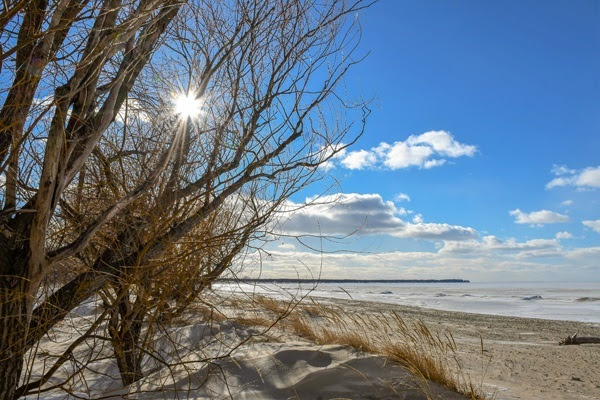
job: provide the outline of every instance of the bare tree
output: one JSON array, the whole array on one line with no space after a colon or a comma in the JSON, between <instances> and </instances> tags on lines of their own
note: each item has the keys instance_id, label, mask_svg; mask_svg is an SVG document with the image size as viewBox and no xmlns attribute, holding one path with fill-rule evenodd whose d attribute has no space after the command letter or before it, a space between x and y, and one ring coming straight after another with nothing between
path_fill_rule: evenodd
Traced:
<instances>
[{"instance_id":1,"label":"bare tree","mask_svg":"<svg viewBox=\"0 0 600 400\"><path fill-rule=\"evenodd\" d=\"M360 136L367 111L363 104L353 105L336 92L347 69L358 60L352 58L359 34L355 13L366 6L362 0L319 2L295 0L251 1L111 0L6 1L0 14L2 78L0 120L0 159L4 182L0 229L0 398L10 399L43 385L48 378L19 386L24 355L75 307L96 293L107 300L107 312L98 317L98 326L106 321L124 385L141 377L142 325L157 319L171 303L181 309L231 265L237 255L258 235L285 199L317 177L317 167ZM49 280L58 287L51 295L39 297L40 289ZM177 275L178 290L165 283ZM358 112L357 126L350 124Z\"/></svg>"}]
</instances>

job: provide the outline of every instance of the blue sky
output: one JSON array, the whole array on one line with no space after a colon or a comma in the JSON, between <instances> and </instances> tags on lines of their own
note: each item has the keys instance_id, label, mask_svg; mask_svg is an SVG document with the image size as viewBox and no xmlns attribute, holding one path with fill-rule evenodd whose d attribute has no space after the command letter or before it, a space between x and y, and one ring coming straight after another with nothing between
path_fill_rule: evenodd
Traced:
<instances>
[{"instance_id":1,"label":"blue sky","mask_svg":"<svg viewBox=\"0 0 600 400\"><path fill-rule=\"evenodd\" d=\"M358 233L341 242L305 240L324 249L324 254L314 254L294 240L284 238L267 246L272 256L263 266L265 274L295 274L297 270L323 266L323 277L419 278L463 278L482 281L549 280L600 280L600 73L600 1L514 1L492 2L452 1L382 1L360 15L363 28L361 51L370 53L366 60L351 71L345 83L351 90L367 97L375 95L365 135L324 171L342 183L330 191L327 200L342 192L341 205L316 205L292 217L285 231L301 234L320 233L339 236L358 228ZM320 192L321 186L312 186L291 200L300 204Z\"/></svg>"}]
</instances>

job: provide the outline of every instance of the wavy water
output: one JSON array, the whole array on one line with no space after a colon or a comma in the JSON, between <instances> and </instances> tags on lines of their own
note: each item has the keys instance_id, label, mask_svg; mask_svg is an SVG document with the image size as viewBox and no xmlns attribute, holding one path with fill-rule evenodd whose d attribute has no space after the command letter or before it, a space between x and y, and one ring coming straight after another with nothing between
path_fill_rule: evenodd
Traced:
<instances>
[{"instance_id":1,"label":"wavy water","mask_svg":"<svg viewBox=\"0 0 600 400\"><path fill-rule=\"evenodd\" d=\"M404 284L394 283L388 284L376 283L333 284L329 283L314 285L285 284L281 285L271 284L219 284L215 286L223 290L268 293L279 297L300 296L306 295L330 298L341 298L367 301L391 303L444 310L497 315L600 323L600 283L574 283L523 282L519 283L418 283Z\"/></svg>"}]
</instances>

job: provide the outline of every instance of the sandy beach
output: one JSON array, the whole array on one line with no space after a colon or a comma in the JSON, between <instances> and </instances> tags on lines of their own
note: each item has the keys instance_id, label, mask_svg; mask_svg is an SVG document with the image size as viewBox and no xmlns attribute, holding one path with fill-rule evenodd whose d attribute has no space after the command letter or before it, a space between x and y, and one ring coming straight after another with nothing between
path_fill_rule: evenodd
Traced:
<instances>
[{"instance_id":1,"label":"sandy beach","mask_svg":"<svg viewBox=\"0 0 600 400\"><path fill-rule=\"evenodd\" d=\"M600 345L558 346L559 341L576 332L581 336L600 336L600 324L510 317L445 311L392 304L320 298L319 302L338 306L349 312L362 314L396 311L406 320L422 319L431 329L448 330L456 340L461 364L474 383L483 383L486 392L495 394L497 400L570 399L600 399ZM483 357L481 350L481 339L484 347Z\"/></svg>"},{"instance_id":2,"label":"sandy beach","mask_svg":"<svg viewBox=\"0 0 600 400\"><path fill-rule=\"evenodd\" d=\"M455 350L449 352L448 370L463 383L469 382L489 400L600 399L600 345L559 346L558 341L578 331L581 336L599 336L600 324L497 316L445 311L383 303L323 298L306 299L294 305L260 295L243 296L215 293L209 297L210 302L199 304L167 332L157 332L154 354L143 363L144 378L127 388L121 385L117 367L110 357L110 346L100 346L91 338L74 353L78 357L89 357L92 363L78 374L68 392L58 388L40 393L40 399L69 399L72 393L84 398L120 399L124 397L141 399L367 399L458 400L466 397L432 381L424 380L420 372L404 366L384 351L383 341L390 345L402 342L407 333L419 331L409 327L408 331L396 330L397 325L388 322L396 316L410 327L420 320L433 332L455 343ZM45 339L37 351L38 365L46 365L65 350L77 329L82 329L93 320L99 306L91 303L57 329L52 338ZM72 366L65 364L45 386L59 384L72 373ZM38 378L46 370L33 368L30 379ZM436 347L417 347L416 354Z\"/></svg>"}]
</instances>

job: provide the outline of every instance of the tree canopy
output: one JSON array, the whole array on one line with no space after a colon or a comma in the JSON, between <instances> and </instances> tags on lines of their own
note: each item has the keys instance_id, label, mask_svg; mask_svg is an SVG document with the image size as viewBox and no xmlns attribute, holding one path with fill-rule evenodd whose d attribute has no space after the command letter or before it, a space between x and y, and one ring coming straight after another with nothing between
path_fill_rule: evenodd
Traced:
<instances>
[{"instance_id":1,"label":"tree canopy","mask_svg":"<svg viewBox=\"0 0 600 400\"><path fill-rule=\"evenodd\" d=\"M103 299L107 310L98 316L94 329L107 329L124 385L140 379L144 329L148 330L159 315L184 309L200 292L226 270L248 244L264 235L269 222L289 196L320 176L318 167L360 136L368 110L363 102L351 100L341 90L344 74L357 60L355 53L360 31L356 14L368 4L358 0L320 2L296 0L192 0L15 0L5 2L0 12L0 103L0 171L2 175L0 227L0 398L15 398L43 387L51 375L32 381L23 371L23 361L37 342L84 300L96 295Z\"/></svg>"}]
</instances>

